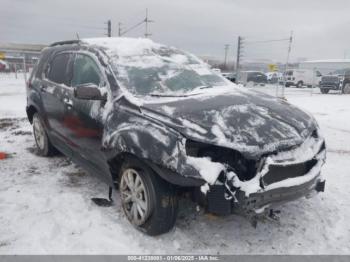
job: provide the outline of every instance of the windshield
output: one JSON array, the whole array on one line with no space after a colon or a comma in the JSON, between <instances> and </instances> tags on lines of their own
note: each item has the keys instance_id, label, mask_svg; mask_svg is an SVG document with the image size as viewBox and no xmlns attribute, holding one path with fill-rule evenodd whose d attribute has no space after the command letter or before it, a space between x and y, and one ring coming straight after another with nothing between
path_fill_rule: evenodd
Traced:
<instances>
[{"instance_id":1,"label":"windshield","mask_svg":"<svg viewBox=\"0 0 350 262\"><path fill-rule=\"evenodd\" d=\"M189 94L191 91L218 86L227 85L227 80L218 74L210 70L206 64L194 56L183 52L174 48L170 48L162 46L158 48L147 49L141 54L137 54L129 56L118 57L113 60L114 70L118 80L122 86L126 88L135 95L176 96Z\"/></svg>"}]
</instances>

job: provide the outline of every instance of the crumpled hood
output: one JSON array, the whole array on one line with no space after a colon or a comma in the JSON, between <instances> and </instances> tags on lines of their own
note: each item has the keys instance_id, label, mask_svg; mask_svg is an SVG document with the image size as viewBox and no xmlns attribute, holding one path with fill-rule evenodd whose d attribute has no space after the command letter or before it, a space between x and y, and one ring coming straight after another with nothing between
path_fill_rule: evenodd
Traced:
<instances>
[{"instance_id":1,"label":"crumpled hood","mask_svg":"<svg viewBox=\"0 0 350 262\"><path fill-rule=\"evenodd\" d=\"M233 92L228 92L212 95L196 95L184 98L160 98L146 103L141 107L144 114L149 114L175 129L188 138L199 141L231 148L237 150L248 157L255 158L267 153L292 147L300 144L318 127L313 117L284 101L264 94L259 92L255 92L234 88Z\"/></svg>"}]
</instances>

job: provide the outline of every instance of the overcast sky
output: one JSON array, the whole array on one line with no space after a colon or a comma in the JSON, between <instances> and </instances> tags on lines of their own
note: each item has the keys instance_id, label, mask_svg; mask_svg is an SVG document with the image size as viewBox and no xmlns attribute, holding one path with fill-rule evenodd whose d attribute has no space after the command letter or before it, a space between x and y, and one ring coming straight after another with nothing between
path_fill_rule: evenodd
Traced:
<instances>
[{"instance_id":1,"label":"overcast sky","mask_svg":"<svg viewBox=\"0 0 350 262\"><path fill-rule=\"evenodd\" d=\"M224 44L230 44L230 59L234 57L236 50L237 35L245 37L246 42L275 39L288 38L292 29L294 33L292 48L291 60L296 60L300 58L319 59L336 58L350 57L350 0L344 0L168 0L61 0L57 1L41 0L0 0L0 42L35 43L48 43L60 40L76 38L77 31L81 38L103 36L105 26L104 22L108 19L112 20L112 35L117 35L117 23L121 21L126 29L144 19L146 6L149 10L150 19L156 21L150 25L153 40L188 50L198 55L210 55L224 58ZM267 43L246 43L245 59L272 59L285 61L287 53L287 41ZM126 36L144 36L144 24L128 34Z\"/></svg>"}]
</instances>

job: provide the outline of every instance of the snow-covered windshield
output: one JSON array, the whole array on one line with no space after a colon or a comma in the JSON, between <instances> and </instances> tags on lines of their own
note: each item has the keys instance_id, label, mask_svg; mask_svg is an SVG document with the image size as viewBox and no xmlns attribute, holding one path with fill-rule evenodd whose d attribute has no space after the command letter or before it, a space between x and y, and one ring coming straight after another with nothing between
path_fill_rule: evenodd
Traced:
<instances>
[{"instance_id":1,"label":"snow-covered windshield","mask_svg":"<svg viewBox=\"0 0 350 262\"><path fill-rule=\"evenodd\" d=\"M124 87L128 88L130 92L136 95L182 95L196 89L202 89L225 85L225 78L212 71L204 63L192 56L172 48L160 47L162 48L147 50L150 52L136 56L124 57L124 59L113 61L115 64L115 72L118 79Z\"/></svg>"},{"instance_id":2,"label":"snow-covered windshield","mask_svg":"<svg viewBox=\"0 0 350 262\"><path fill-rule=\"evenodd\" d=\"M109 39L86 39L91 44L96 44L105 48L110 60L114 72L120 85L124 88L128 89L132 94L144 96L149 95L163 96L170 95L174 96L188 94L195 90L227 85L227 80L219 74L211 71L208 65L193 55L187 53L172 47L168 47L154 42L148 39L122 38L113 38Z\"/></svg>"}]
</instances>

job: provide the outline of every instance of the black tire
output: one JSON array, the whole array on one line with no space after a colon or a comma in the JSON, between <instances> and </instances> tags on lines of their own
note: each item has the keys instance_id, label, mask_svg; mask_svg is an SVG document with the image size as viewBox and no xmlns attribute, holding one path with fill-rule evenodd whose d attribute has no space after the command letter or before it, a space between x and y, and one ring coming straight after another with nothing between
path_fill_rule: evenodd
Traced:
<instances>
[{"instance_id":1,"label":"black tire","mask_svg":"<svg viewBox=\"0 0 350 262\"><path fill-rule=\"evenodd\" d=\"M34 113L33 118L32 125L33 123L33 133L37 148L38 155L45 156L45 157L54 155L58 152L57 151L53 145L51 143L47 135L44 124L42 119L38 113ZM40 135L39 135L38 128L42 129L41 130L41 131ZM38 136L42 136L41 140Z\"/></svg>"},{"instance_id":2,"label":"black tire","mask_svg":"<svg viewBox=\"0 0 350 262\"><path fill-rule=\"evenodd\" d=\"M350 83L347 83L343 85L342 92L344 94L350 94Z\"/></svg>"},{"instance_id":3,"label":"black tire","mask_svg":"<svg viewBox=\"0 0 350 262\"><path fill-rule=\"evenodd\" d=\"M296 86L298 88L302 88L303 86L303 81L299 81Z\"/></svg>"},{"instance_id":4,"label":"black tire","mask_svg":"<svg viewBox=\"0 0 350 262\"><path fill-rule=\"evenodd\" d=\"M330 89L326 89L322 88L320 89L322 94L328 94L329 90Z\"/></svg>"},{"instance_id":5,"label":"black tire","mask_svg":"<svg viewBox=\"0 0 350 262\"><path fill-rule=\"evenodd\" d=\"M149 235L153 236L165 233L172 229L175 223L177 214L178 202L175 187L161 178L148 166L136 158L127 158L122 165L119 175L119 188L123 210L130 223L139 230ZM137 221L141 223L134 223L131 217L132 207L136 202L138 200L132 200L128 203L125 203L126 196L123 187L122 177L127 175L128 170L133 170L137 172L143 183L148 201L149 201L147 205L149 209L144 212L148 215L144 217L144 221ZM132 184L136 185L136 182Z\"/></svg>"}]
</instances>

